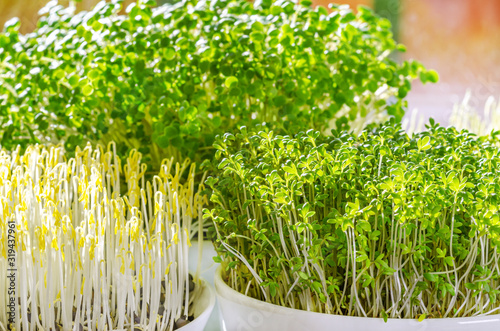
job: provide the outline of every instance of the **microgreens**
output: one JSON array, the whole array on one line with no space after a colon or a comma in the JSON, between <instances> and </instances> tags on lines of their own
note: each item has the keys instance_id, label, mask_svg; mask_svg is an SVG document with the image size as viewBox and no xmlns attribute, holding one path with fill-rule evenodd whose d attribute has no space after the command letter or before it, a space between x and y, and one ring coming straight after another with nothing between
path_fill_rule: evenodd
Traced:
<instances>
[{"instance_id":1,"label":"microgreens","mask_svg":"<svg viewBox=\"0 0 500 331\"><path fill-rule=\"evenodd\" d=\"M226 134L217 138L215 143L219 172L216 177L209 177L206 182L213 190L211 200L216 206L211 210L204 210L204 217L213 219L216 245L228 284L241 293L279 305L312 311L353 316L393 318L429 318L474 316L500 312L500 222L499 217L500 177L500 151L495 137L477 137L465 131L440 127L432 121L427 130L409 137L400 127L390 123L378 129L367 129L359 135L333 132L333 137L325 137L311 130L293 137L276 135L271 132L247 133L245 128L235 134Z\"/></svg>"},{"instance_id":2,"label":"microgreens","mask_svg":"<svg viewBox=\"0 0 500 331\"><path fill-rule=\"evenodd\" d=\"M0 277L0 330L8 329L6 305L8 299L6 283L7 261L7 224L15 221L17 272L15 329L76 330L145 329L172 330L192 317L191 305L199 294L198 279L191 280L188 271L188 248L191 239L201 225L201 209L207 197L195 192L194 180L195 168L187 162L175 165L172 160L165 160L158 175L150 183L144 180L146 165L141 162L141 154L133 150L123 166L112 144L107 152L87 146L84 150L76 149L75 158L66 161L63 148L31 146L22 155L19 148L11 153L0 151ZM187 173L187 180L183 185L180 181L183 173ZM125 184L126 195L119 194Z\"/></svg>"},{"instance_id":3,"label":"microgreens","mask_svg":"<svg viewBox=\"0 0 500 331\"><path fill-rule=\"evenodd\" d=\"M423 81L437 81L437 74L414 61L398 64L388 55L404 48L393 41L389 21L377 17L368 9L360 8L356 15L346 6L333 6L330 14L323 6L312 10L310 1L257 1L253 3L245 0L188 1L156 8L151 0L131 4L124 15L120 14L122 1L102 2L91 11L74 14L74 7L65 8L53 0L44 9L36 30L28 35L18 34L19 22L12 19L0 36L0 142L7 149L36 142L64 142L69 151L89 141L105 143L116 140L119 155L135 148L145 155L145 161L157 168L164 157L191 157L198 161L211 154L211 145L216 134L244 125L251 127L258 123L266 123L273 128L295 130L312 128L320 131L362 127L365 122L379 122L389 114L401 120L406 103L403 99L411 87L411 80L418 77Z\"/></svg>"}]
</instances>

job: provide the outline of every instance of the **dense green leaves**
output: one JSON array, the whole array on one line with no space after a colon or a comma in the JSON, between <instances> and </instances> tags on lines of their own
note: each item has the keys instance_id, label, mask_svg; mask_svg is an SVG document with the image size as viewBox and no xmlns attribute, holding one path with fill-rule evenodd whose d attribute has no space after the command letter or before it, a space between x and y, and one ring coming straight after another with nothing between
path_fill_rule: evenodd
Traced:
<instances>
[{"instance_id":1,"label":"dense green leaves","mask_svg":"<svg viewBox=\"0 0 500 331\"><path fill-rule=\"evenodd\" d=\"M291 136L262 131L257 134L247 133L245 128L235 134L226 134L215 139L219 173L205 182L214 190L211 199L216 206L205 214L214 220L218 251L237 290L270 302L295 308L346 315L392 318L433 318L485 314L499 309L500 279L499 261L500 237L500 151L497 137L477 137L467 132L432 124L428 130L410 137L399 126L390 123L380 128L368 129L357 135L334 131L332 137L325 137L312 130ZM282 294L270 295L270 284L277 284Z\"/></svg>"},{"instance_id":2,"label":"dense green leaves","mask_svg":"<svg viewBox=\"0 0 500 331\"><path fill-rule=\"evenodd\" d=\"M148 163L157 167L163 157L193 157L199 160L212 154L211 147L215 134L244 125L251 127L262 122L276 130L295 131L312 128L320 131L362 127L367 119L378 121L391 115L401 120L405 104L402 99L407 93L412 79L419 77L424 81L436 81L435 73L426 71L418 62L395 63L388 55L400 47L393 41L388 22L377 17L369 10L363 9L356 15L345 6L335 6L330 14L322 7L312 9L307 0L297 4L291 1L249 3L245 0L215 1L190 1L154 8L154 1L140 1L129 6L124 15L120 15L121 1L101 2L91 11L74 14L72 9L50 2L33 33L23 36L18 33L19 23L8 23L0 37L0 144L6 148L36 142L65 142L67 147L92 142L116 141L121 152L134 148L141 149Z\"/></svg>"}]
</instances>

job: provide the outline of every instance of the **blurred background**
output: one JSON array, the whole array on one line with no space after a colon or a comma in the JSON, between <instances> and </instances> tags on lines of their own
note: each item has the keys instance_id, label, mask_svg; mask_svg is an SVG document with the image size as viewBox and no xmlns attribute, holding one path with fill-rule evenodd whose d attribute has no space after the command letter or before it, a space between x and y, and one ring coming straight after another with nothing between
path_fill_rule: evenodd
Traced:
<instances>
[{"instance_id":1,"label":"blurred background","mask_svg":"<svg viewBox=\"0 0 500 331\"><path fill-rule=\"evenodd\" d=\"M417 59L429 68L437 70L441 77L438 84L424 86L414 82L413 90L408 97L410 110L417 109L419 114L425 118L432 117L442 124L447 124L455 104L462 102L467 91L470 91L470 106L482 114L484 105L489 96L500 97L500 0L342 0L354 8L363 5L373 8L381 15L387 18L392 22L395 36L397 40L407 46L407 53L402 55L402 59ZM34 29L38 17L37 12L49 1L45 0L0 0L0 27L11 17L20 17L22 24L21 30L26 33ZM99 0L82 0L75 3L79 9L91 9ZM326 6L332 1L324 0L313 0L313 4ZM67 5L70 0L59 0L60 4ZM133 0L125 0L126 4Z\"/></svg>"},{"instance_id":2,"label":"blurred background","mask_svg":"<svg viewBox=\"0 0 500 331\"><path fill-rule=\"evenodd\" d=\"M448 124L454 105L462 103L467 91L470 92L469 106L482 115L484 106L488 98L492 96L498 99L500 95L500 0L343 0L355 8L360 4L373 8L381 15L392 21L395 38L407 47L407 53L402 55L402 59L417 59L429 68L435 69L440 75L440 82L432 85L423 85L416 82L408 97L410 110L417 109L424 118L432 117L442 124ZM332 1L316 0L314 4L327 5Z\"/></svg>"}]
</instances>

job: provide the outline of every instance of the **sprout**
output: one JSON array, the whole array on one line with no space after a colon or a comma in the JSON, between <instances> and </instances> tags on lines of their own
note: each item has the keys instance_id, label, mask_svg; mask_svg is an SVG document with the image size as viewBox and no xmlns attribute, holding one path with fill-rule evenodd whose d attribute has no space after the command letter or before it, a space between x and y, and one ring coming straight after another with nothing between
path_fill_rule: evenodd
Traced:
<instances>
[{"instance_id":1,"label":"sprout","mask_svg":"<svg viewBox=\"0 0 500 331\"><path fill-rule=\"evenodd\" d=\"M0 261L0 329L5 330L8 326L6 313L3 308L9 299L6 286L6 231L8 222L15 222L17 279L16 288L16 329L82 329L97 330L146 328L173 331L176 321L192 317L190 306L200 292L199 285L190 293L191 281L188 272L188 245L201 224L201 209L207 198L201 194L203 187L195 187L194 180L195 166L188 161L175 165L172 160L164 160L159 173L150 183L144 180L146 165L141 162L141 154L133 150L122 166L114 144L110 144L106 152L100 147L94 149L89 145L82 150L77 147L74 158L66 160L63 147L30 146L23 155L19 149L11 153L0 151L0 253L2 257Z\"/></svg>"},{"instance_id":2,"label":"sprout","mask_svg":"<svg viewBox=\"0 0 500 331\"><path fill-rule=\"evenodd\" d=\"M466 131L440 127L432 122L428 130L409 137L401 128L390 123L379 128L365 130L358 136L342 132L333 132L333 137L325 137L312 130L292 136L276 135L272 132L248 133L244 128L239 132L218 137L215 142L219 172L205 182L214 190L210 200L216 205L212 210L204 209L204 217L213 219L215 242L227 282L234 289L249 296L287 307L325 313L353 316L391 318L431 318L476 316L500 312L500 220L499 216L500 192L500 151L496 137L478 137Z\"/></svg>"}]
</instances>

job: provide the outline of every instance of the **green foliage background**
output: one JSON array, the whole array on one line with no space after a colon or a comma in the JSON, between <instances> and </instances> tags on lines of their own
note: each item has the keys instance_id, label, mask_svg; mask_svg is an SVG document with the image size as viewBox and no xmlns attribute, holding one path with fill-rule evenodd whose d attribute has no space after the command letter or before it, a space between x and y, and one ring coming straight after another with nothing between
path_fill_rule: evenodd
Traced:
<instances>
[{"instance_id":1,"label":"green foliage background","mask_svg":"<svg viewBox=\"0 0 500 331\"><path fill-rule=\"evenodd\" d=\"M495 312L500 306L500 272L498 268L500 240L499 198L500 194L500 153L497 136L479 137L467 132L432 124L428 130L410 137L393 122L376 129L370 128L358 136L336 131L332 137L325 137L312 130L292 136L277 135L270 132L249 133L246 129L219 137L215 143L219 172L208 178L207 183L214 190L211 200L216 206L211 210L205 210L205 216L215 221L214 237L228 281L236 290L262 300L283 306L312 311L352 316L394 318L423 318L462 317Z\"/></svg>"}]
</instances>

